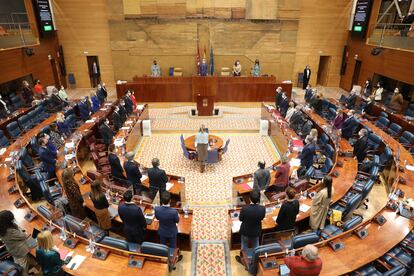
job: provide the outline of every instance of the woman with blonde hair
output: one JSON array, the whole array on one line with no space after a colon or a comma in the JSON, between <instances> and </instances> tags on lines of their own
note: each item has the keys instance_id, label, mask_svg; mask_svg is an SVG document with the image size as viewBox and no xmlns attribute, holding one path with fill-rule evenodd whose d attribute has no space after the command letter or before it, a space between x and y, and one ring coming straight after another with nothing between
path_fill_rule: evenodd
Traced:
<instances>
[{"instance_id":1,"label":"woman with blonde hair","mask_svg":"<svg viewBox=\"0 0 414 276\"><path fill-rule=\"evenodd\" d=\"M36 260L42 269L43 275L49 276L66 275L62 269L63 262L60 258L60 255L57 248L54 243L53 237L50 231L44 231L39 233L37 237L37 241L38 247L36 250Z\"/></svg>"},{"instance_id":2,"label":"woman with blonde hair","mask_svg":"<svg viewBox=\"0 0 414 276\"><path fill-rule=\"evenodd\" d=\"M72 215L81 219L84 219L86 216L84 208L84 201L80 191L80 189L76 182L75 182L73 170L69 168L66 168L62 173L63 183L63 187L67 198L69 203L69 205Z\"/></svg>"},{"instance_id":3,"label":"woman with blonde hair","mask_svg":"<svg viewBox=\"0 0 414 276\"><path fill-rule=\"evenodd\" d=\"M312 143L313 142L315 145L317 142L318 136L318 132L316 128L312 128L308 136L307 134L307 137L309 137Z\"/></svg>"},{"instance_id":4,"label":"woman with blonde hair","mask_svg":"<svg viewBox=\"0 0 414 276\"><path fill-rule=\"evenodd\" d=\"M90 198L92 201L95 208L95 213L99 226L103 229L109 233L109 229L111 228L111 222L110 215L108 210L109 204L105 195L102 190L101 185L101 181L99 180L95 180L91 185L91 189Z\"/></svg>"},{"instance_id":5,"label":"woman with blonde hair","mask_svg":"<svg viewBox=\"0 0 414 276\"><path fill-rule=\"evenodd\" d=\"M63 113L59 112L57 113L56 114L56 122L58 130L64 137L68 137L71 133L70 129L66 122L65 121L65 117Z\"/></svg>"}]
</instances>

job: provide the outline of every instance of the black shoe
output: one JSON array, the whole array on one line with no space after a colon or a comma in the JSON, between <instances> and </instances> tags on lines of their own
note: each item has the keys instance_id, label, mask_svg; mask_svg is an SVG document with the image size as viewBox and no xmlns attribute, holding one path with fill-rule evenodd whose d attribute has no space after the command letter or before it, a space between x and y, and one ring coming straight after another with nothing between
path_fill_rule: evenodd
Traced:
<instances>
[{"instance_id":1,"label":"black shoe","mask_svg":"<svg viewBox=\"0 0 414 276\"><path fill-rule=\"evenodd\" d=\"M243 265L241 258L239 255L236 255L235 258L237 262Z\"/></svg>"},{"instance_id":2,"label":"black shoe","mask_svg":"<svg viewBox=\"0 0 414 276\"><path fill-rule=\"evenodd\" d=\"M183 259L183 255L179 255L178 260L177 258L177 262L179 262Z\"/></svg>"}]
</instances>

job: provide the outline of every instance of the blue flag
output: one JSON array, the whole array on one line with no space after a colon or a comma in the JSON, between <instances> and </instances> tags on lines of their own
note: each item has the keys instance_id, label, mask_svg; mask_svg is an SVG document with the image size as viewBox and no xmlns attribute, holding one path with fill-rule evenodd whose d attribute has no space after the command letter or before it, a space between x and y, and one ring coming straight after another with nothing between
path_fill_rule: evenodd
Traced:
<instances>
[{"instance_id":1,"label":"blue flag","mask_svg":"<svg viewBox=\"0 0 414 276\"><path fill-rule=\"evenodd\" d=\"M213 52L213 48L211 45L210 56L210 75L213 76L214 74L214 61Z\"/></svg>"}]
</instances>

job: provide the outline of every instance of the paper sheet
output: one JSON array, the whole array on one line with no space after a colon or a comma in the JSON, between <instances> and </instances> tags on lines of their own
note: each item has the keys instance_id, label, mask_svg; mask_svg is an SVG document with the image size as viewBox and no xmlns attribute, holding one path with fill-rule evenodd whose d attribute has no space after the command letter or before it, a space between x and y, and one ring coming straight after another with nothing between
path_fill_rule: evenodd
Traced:
<instances>
[{"instance_id":1,"label":"paper sheet","mask_svg":"<svg viewBox=\"0 0 414 276\"><path fill-rule=\"evenodd\" d=\"M252 181L250 181L246 183L252 190L253 188L254 182Z\"/></svg>"},{"instance_id":2,"label":"paper sheet","mask_svg":"<svg viewBox=\"0 0 414 276\"><path fill-rule=\"evenodd\" d=\"M232 223L232 233L238 233L240 230L241 224L242 222L238 220L233 220Z\"/></svg>"},{"instance_id":3,"label":"paper sheet","mask_svg":"<svg viewBox=\"0 0 414 276\"><path fill-rule=\"evenodd\" d=\"M293 167L299 167L300 165L300 159L296 158L294 158L290 160L290 166Z\"/></svg>"},{"instance_id":4,"label":"paper sheet","mask_svg":"<svg viewBox=\"0 0 414 276\"><path fill-rule=\"evenodd\" d=\"M76 156L73 154L66 154L65 156L65 160L70 160L74 158Z\"/></svg>"},{"instance_id":5,"label":"paper sheet","mask_svg":"<svg viewBox=\"0 0 414 276\"><path fill-rule=\"evenodd\" d=\"M2 155L6 152L7 148L1 148L0 151L0 155Z\"/></svg>"},{"instance_id":6,"label":"paper sheet","mask_svg":"<svg viewBox=\"0 0 414 276\"><path fill-rule=\"evenodd\" d=\"M77 270L82 263L86 258L85 256L79 255L75 255L67 265L66 267L70 269ZM72 269L72 265L75 264L75 265Z\"/></svg>"},{"instance_id":7,"label":"paper sheet","mask_svg":"<svg viewBox=\"0 0 414 276\"><path fill-rule=\"evenodd\" d=\"M128 126L124 126L126 127L123 127L120 129L125 130L129 130L131 128Z\"/></svg>"},{"instance_id":8,"label":"paper sheet","mask_svg":"<svg viewBox=\"0 0 414 276\"><path fill-rule=\"evenodd\" d=\"M108 109L106 108L100 108L101 111L106 111Z\"/></svg>"},{"instance_id":9,"label":"paper sheet","mask_svg":"<svg viewBox=\"0 0 414 276\"><path fill-rule=\"evenodd\" d=\"M301 211L299 212L307 212L310 208L311 207L305 204L300 204L299 210Z\"/></svg>"},{"instance_id":10,"label":"paper sheet","mask_svg":"<svg viewBox=\"0 0 414 276\"><path fill-rule=\"evenodd\" d=\"M124 123L126 124L132 124L134 122L130 120L129 120Z\"/></svg>"},{"instance_id":11,"label":"paper sheet","mask_svg":"<svg viewBox=\"0 0 414 276\"><path fill-rule=\"evenodd\" d=\"M166 185L166 190L169 191L173 186L173 184L169 182L167 182Z\"/></svg>"},{"instance_id":12,"label":"paper sheet","mask_svg":"<svg viewBox=\"0 0 414 276\"><path fill-rule=\"evenodd\" d=\"M147 175L142 175L141 180L142 183L144 181L149 178L148 177Z\"/></svg>"},{"instance_id":13,"label":"paper sheet","mask_svg":"<svg viewBox=\"0 0 414 276\"><path fill-rule=\"evenodd\" d=\"M73 142L68 142L70 143L65 143L65 147L68 148L74 148L74 146L75 146Z\"/></svg>"}]
</instances>

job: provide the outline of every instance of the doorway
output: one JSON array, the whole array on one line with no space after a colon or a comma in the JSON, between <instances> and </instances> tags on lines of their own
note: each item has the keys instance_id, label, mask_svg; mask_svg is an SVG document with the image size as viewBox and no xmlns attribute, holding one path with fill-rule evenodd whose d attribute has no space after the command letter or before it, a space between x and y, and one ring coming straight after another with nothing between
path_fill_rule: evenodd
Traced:
<instances>
[{"instance_id":1,"label":"doorway","mask_svg":"<svg viewBox=\"0 0 414 276\"><path fill-rule=\"evenodd\" d=\"M323 86L328 86L329 73L329 69L331 58L331 56L320 56L317 78L317 84Z\"/></svg>"},{"instance_id":2,"label":"doorway","mask_svg":"<svg viewBox=\"0 0 414 276\"><path fill-rule=\"evenodd\" d=\"M100 68L99 63L98 56L87 56L88 72L89 72L90 82L92 87L96 87L101 81L100 74Z\"/></svg>"},{"instance_id":3,"label":"doorway","mask_svg":"<svg viewBox=\"0 0 414 276\"><path fill-rule=\"evenodd\" d=\"M353 73L352 82L350 90L351 90L354 85L358 85L358 82L361 68L362 62L363 61L357 60L355 62L354 72Z\"/></svg>"}]
</instances>

